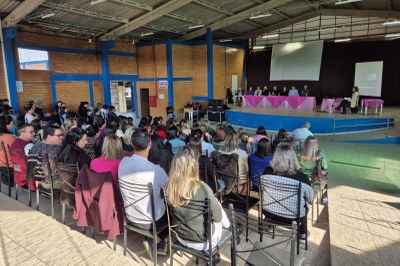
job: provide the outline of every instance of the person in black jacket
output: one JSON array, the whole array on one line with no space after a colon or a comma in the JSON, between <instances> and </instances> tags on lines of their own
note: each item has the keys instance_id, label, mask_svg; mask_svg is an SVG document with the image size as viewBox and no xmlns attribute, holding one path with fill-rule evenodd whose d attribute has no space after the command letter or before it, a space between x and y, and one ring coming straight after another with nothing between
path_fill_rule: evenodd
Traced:
<instances>
[{"instance_id":1,"label":"person in black jacket","mask_svg":"<svg viewBox=\"0 0 400 266\"><path fill-rule=\"evenodd\" d=\"M173 159L173 155L170 146L164 144L159 137L155 134L151 136L151 147L149 153L148 160L153 163L156 164L160 165L164 170L167 174L169 172L172 159Z\"/></svg>"},{"instance_id":2,"label":"person in black jacket","mask_svg":"<svg viewBox=\"0 0 400 266\"><path fill-rule=\"evenodd\" d=\"M74 128L68 132L65 138L62 146L57 156L56 161L69 164L75 164L77 163L80 169L85 165L89 165L91 158L85 153L84 149L87 143L87 136L86 132L79 128Z\"/></svg>"}]
</instances>

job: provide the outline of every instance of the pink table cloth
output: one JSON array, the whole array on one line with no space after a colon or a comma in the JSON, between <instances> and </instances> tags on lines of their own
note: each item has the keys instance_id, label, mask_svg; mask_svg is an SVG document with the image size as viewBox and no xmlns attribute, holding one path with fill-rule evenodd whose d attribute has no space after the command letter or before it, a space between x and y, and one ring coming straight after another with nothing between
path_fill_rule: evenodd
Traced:
<instances>
[{"instance_id":1,"label":"pink table cloth","mask_svg":"<svg viewBox=\"0 0 400 266\"><path fill-rule=\"evenodd\" d=\"M296 110L307 111L313 111L316 105L316 101L315 97L290 96L243 96L243 103L244 107L256 108L257 107L265 108L282 109Z\"/></svg>"},{"instance_id":2,"label":"pink table cloth","mask_svg":"<svg viewBox=\"0 0 400 266\"><path fill-rule=\"evenodd\" d=\"M362 106L370 108L377 108L382 106L384 102L382 99L362 99Z\"/></svg>"},{"instance_id":3,"label":"pink table cloth","mask_svg":"<svg viewBox=\"0 0 400 266\"><path fill-rule=\"evenodd\" d=\"M343 98L324 98L321 105L321 111L324 112L328 112L330 113L336 110L343 100Z\"/></svg>"}]
</instances>

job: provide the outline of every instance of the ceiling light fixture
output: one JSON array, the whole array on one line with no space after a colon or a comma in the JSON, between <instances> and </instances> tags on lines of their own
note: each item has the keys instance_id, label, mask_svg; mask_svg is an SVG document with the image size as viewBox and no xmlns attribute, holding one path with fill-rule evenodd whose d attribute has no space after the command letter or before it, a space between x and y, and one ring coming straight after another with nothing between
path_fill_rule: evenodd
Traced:
<instances>
[{"instance_id":1,"label":"ceiling light fixture","mask_svg":"<svg viewBox=\"0 0 400 266\"><path fill-rule=\"evenodd\" d=\"M95 5L108 1L106 0L92 0L90 3L90 5Z\"/></svg>"},{"instance_id":2,"label":"ceiling light fixture","mask_svg":"<svg viewBox=\"0 0 400 266\"><path fill-rule=\"evenodd\" d=\"M392 34L387 34L386 33L385 38L395 38L400 37L400 33L394 33Z\"/></svg>"},{"instance_id":3,"label":"ceiling light fixture","mask_svg":"<svg viewBox=\"0 0 400 266\"><path fill-rule=\"evenodd\" d=\"M351 41L351 38L345 38L341 39L335 39L334 42L337 43L343 42L347 42Z\"/></svg>"},{"instance_id":4,"label":"ceiling light fixture","mask_svg":"<svg viewBox=\"0 0 400 266\"><path fill-rule=\"evenodd\" d=\"M218 41L222 43L226 42L230 42L233 40L231 39L223 39L221 40Z\"/></svg>"},{"instance_id":5,"label":"ceiling light fixture","mask_svg":"<svg viewBox=\"0 0 400 266\"><path fill-rule=\"evenodd\" d=\"M92 38L89 38L88 41L88 43L92 43L93 42Z\"/></svg>"},{"instance_id":6,"label":"ceiling light fixture","mask_svg":"<svg viewBox=\"0 0 400 266\"><path fill-rule=\"evenodd\" d=\"M262 14L250 16L250 19L259 19L260 18L272 16L272 14L270 13L264 13L266 14Z\"/></svg>"},{"instance_id":7,"label":"ceiling light fixture","mask_svg":"<svg viewBox=\"0 0 400 266\"><path fill-rule=\"evenodd\" d=\"M227 48L226 51L226 53L233 53L238 51L238 49L236 48Z\"/></svg>"},{"instance_id":8,"label":"ceiling light fixture","mask_svg":"<svg viewBox=\"0 0 400 266\"><path fill-rule=\"evenodd\" d=\"M400 25L400 20L393 20L391 21L387 21L382 24L385 26L391 26Z\"/></svg>"},{"instance_id":9,"label":"ceiling light fixture","mask_svg":"<svg viewBox=\"0 0 400 266\"><path fill-rule=\"evenodd\" d=\"M268 34L263 36L262 35L262 39L269 39L278 38L279 36L279 34Z\"/></svg>"},{"instance_id":10,"label":"ceiling light fixture","mask_svg":"<svg viewBox=\"0 0 400 266\"><path fill-rule=\"evenodd\" d=\"M53 12L49 13L48 13L41 16L41 19L44 19L49 18L55 16L55 13Z\"/></svg>"},{"instance_id":11,"label":"ceiling light fixture","mask_svg":"<svg viewBox=\"0 0 400 266\"><path fill-rule=\"evenodd\" d=\"M200 25L189 26L188 29L195 29L199 28L204 27L204 24L200 24Z\"/></svg>"},{"instance_id":12,"label":"ceiling light fixture","mask_svg":"<svg viewBox=\"0 0 400 266\"><path fill-rule=\"evenodd\" d=\"M340 5L352 3L363 1L364 0L339 0L335 2L335 5Z\"/></svg>"},{"instance_id":13,"label":"ceiling light fixture","mask_svg":"<svg viewBox=\"0 0 400 266\"><path fill-rule=\"evenodd\" d=\"M141 37L144 37L154 35L154 32L144 32L146 33L141 33Z\"/></svg>"},{"instance_id":14,"label":"ceiling light fixture","mask_svg":"<svg viewBox=\"0 0 400 266\"><path fill-rule=\"evenodd\" d=\"M132 40L132 45L135 45L135 40Z\"/></svg>"},{"instance_id":15,"label":"ceiling light fixture","mask_svg":"<svg viewBox=\"0 0 400 266\"><path fill-rule=\"evenodd\" d=\"M265 46L255 46L251 49L256 50L260 50L265 49Z\"/></svg>"}]
</instances>

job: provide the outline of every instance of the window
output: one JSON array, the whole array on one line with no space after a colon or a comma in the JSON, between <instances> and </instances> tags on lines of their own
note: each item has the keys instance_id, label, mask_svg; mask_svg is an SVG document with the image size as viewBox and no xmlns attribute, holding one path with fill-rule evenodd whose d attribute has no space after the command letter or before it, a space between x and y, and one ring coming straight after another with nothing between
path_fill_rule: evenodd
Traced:
<instances>
[{"instance_id":1,"label":"window","mask_svg":"<svg viewBox=\"0 0 400 266\"><path fill-rule=\"evenodd\" d=\"M18 53L20 69L23 70L49 70L49 62L48 53L47 51L30 49L20 48L18 48Z\"/></svg>"}]
</instances>

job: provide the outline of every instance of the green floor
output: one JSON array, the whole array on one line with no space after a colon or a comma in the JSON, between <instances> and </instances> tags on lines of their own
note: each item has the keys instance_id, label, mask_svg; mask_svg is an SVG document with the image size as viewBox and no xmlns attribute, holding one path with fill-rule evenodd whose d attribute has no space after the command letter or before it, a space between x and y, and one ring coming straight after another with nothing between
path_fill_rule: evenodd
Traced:
<instances>
[{"instance_id":1,"label":"green floor","mask_svg":"<svg viewBox=\"0 0 400 266\"><path fill-rule=\"evenodd\" d=\"M321 146L328 158L329 166L329 171L330 187L341 185L346 185L367 190L385 193L386 194L393 194L400 195L400 145L386 144L360 144L346 143L342 142L347 136L341 136L339 137L332 137L320 138ZM368 137L375 138L372 134ZM355 136L349 136L351 140Z\"/></svg>"}]
</instances>

